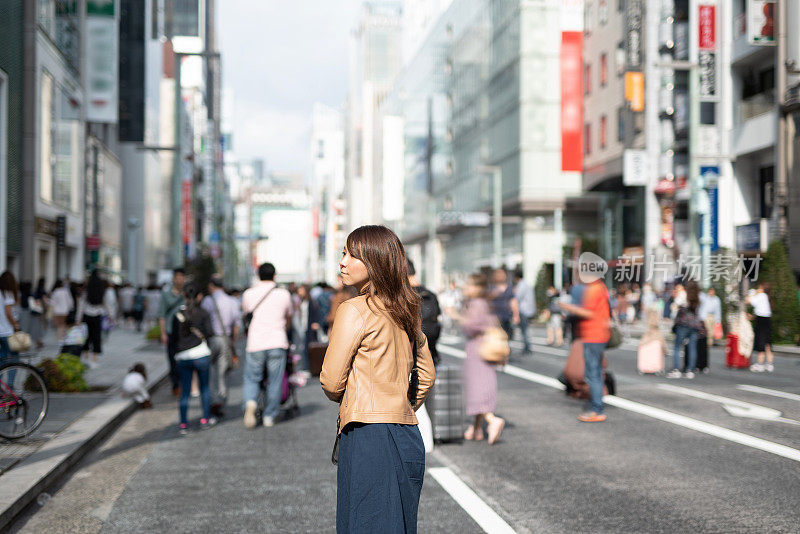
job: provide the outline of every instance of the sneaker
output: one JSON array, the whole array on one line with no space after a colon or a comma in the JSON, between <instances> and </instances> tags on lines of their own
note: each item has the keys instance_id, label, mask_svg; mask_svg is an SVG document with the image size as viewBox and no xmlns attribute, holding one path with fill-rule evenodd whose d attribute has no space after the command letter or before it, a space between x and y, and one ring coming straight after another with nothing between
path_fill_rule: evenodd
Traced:
<instances>
[{"instance_id":1,"label":"sneaker","mask_svg":"<svg viewBox=\"0 0 800 534\"><path fill-rule=\"evenodd\" d=\"M710 368L708 367L706 367L702 369L703 374L708 374L710 372Z\"/></svg>"},{"instance_id":2,"label":"sneaker","mask_svg":"<svg viewBox=\"0 0 800 534\"><path fill-rule=\"evenodd\" d=\"M673 369L673 370L666 374L666 378L671 379L675 379L680 378L682 377L682 373L678 370L677 369Z\"/></svg>"},{"instance_id":3,"label":"sneaker","mask_svg":"<svg viewBox=\"0 0 800 534\"><path fill-rule=\"evenodd\" d=\"M181 423L179 429L179 434L183 436L183 435L187 435L189 432L188 424L185 423Z\"/></svg>"},{"instance_id":4,"label":"sneaker","mask_svg":"<svg viewBox=\"0 0 800 534\"><path fill-rule=\"evenodd\" d=\"M256 418L255 414L257 409L257 402L253 400L247 400L245 407L245 411L243 420L245 428L254 428L256 425Z\"/></svg>"},{"instance_id":5,"label":"sneaker","mask_svg":"<svg viewBox=\"0 0 800 534\"><path fill-rule=\"evenodd\" d=\"M275 422L274 417L264 416L262 420L262 423L264 427L270 427L274 426Z\"/></svg>"},{"instance_id":6,"label":"sneaker","mask_svg":"<svg viewBox=\"0 0 800 534\"><path fill-rule=\"evenodd\" d=\"M763 372L764 368L762 364L761 364L755 363L757 364L752 364L749 369L752 372Z\"/></svg>"},{"instance_id":7,"label":"sneaker","mask_svg":"<svg viewBox=\"0 0 800 534\"><path fill-rule=\"evenodd\" d=\"M208 419L203 418L200 420L201 428L202 430L207 429L216 425L218 422L217 418L213 417L212 417Z\"/></svg>"},{"instance_id":8,"label":"sneaker","mask_svg":"<svg viewBox=\"0 0 800 534\"><path fill-rule=\"evenodd\" d=\"M684 374L684 377L688 379L692 379L695 378L695 373L691 371L689 371Z\"/></svg>"},{"instance_id":9,"label":"sneaker","mask_svg":"<svg viewBox=\"0 0 800 534\"><path fill-rule=\"evenodd\" d=\"M773 364L769 363L765 365L765 370L770 373L774 371L774 367Z\"/></svg>"},{"instance_id":10,"label":"sneaker","mask_svg":"<svg viewBox=\"0 0 800 534\"><path fill-rule=\"evenodd\" d=\"M605 414L599 414L595 412L586 412L578 415L578 420L582 422L603 422L607 419Z\"/></svg>"}]
</instances>

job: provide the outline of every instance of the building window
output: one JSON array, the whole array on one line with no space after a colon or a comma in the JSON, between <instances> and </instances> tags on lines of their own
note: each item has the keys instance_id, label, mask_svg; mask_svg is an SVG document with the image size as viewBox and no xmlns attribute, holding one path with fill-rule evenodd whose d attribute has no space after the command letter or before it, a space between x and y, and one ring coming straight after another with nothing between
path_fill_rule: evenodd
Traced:
<instances>
[{"instance_id":1,"label":"building window","mask_svg":"<svg viewBox=\"0 0 800 534\"><path fill-rule=\"evenodd\" d=\"M584 68L584 94L587 95L591 94L591 85L592 87L591 79L592 81L591 72L591 65L586 64Z\"/></svg>"},{"instance_id":2,"label":"building window","mask_svg":"<svg viewBox=\"0 0 800 534\"><path fill-rule=\"evenodd\" d=\"M587 123L584 126L584 154L588 156L591 152L591 125Z\"/></svg>"},{"instance_id":3,"label":"building window","mask_svg":"<svg viewBox=\"0 0 800 534\"><path fill-rule=\"evenodd\" d=\"M601 87L605 87L607 83L608 79L608 60L607 55L605 52L601 54L600 63L600 83Z\"/></svg>"},{"instance_id":4,"label":"building window","mask_svg":"<svg viewBox=\"0 0 800 534\"><path fill-rule=\"evenodd\" d=\"M625 52L624 47L624 43L621 41L619 41L615 53L615 64L617 76L619 78L623 77L624 72Z\"/></svg>"},{"instance_id":5,"label":"building window","mask_svg":"<svg viewBox=\"0 0 800 534\"><path fill-rule=\"evenodd\" d=\"M603 114L600 118L600 126L599 124L600 132L599 134L600 138L600 148L602 149L606 148L607 142L607 116Z\"/></svg>"},{"instance_id":6,"label":"building window","mask_svg":"<svg viewBox=\"0 0 800 534\"><path fill-rule=\"evenodd\" d=\"M584 29L586 34L590 34L593 27L593 4L592 0L586 0L585 4L584 13Z\"/></svg>"},{"instance_id":7,"label":"building window","mask_svg":"<svg viewBox=\"0 0 800 534\"><path fill-rule=\"evenodd\" d=\"M39 191L40 197L43 201L52 202L53 198L53 121L55 100L54 95L54 78L47 72L42 72L40 95L40 117L39 140L40 152Z\"/></svg>"},{"instance_id":8,"label":"building window","mask_svg":"<svg viewBox=\"0 0 800 534\"><path fill-rule=\"evenodd\" d=\"M623 142L625 137L625 126L624 107L619 107L617 110L617 139L619 142Z\"/></svg>"},{"instance_id":9,"label":"building window","mask_svg":"<svg viewBox=\"0 0 800 534\"><path fill-rule=\"evenodd\" d=\"M608 0L598 0L598 10L599 20L601 25L605 25L608 20Z\"/></svg>"}]
</instances>

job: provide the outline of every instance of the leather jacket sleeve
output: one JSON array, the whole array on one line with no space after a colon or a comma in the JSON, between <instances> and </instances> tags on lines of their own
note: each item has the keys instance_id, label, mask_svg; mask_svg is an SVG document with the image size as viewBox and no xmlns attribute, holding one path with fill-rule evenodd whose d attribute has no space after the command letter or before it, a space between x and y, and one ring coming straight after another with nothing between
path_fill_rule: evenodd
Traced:
<instances>
[{"instance_id":1,"label":"leather jacket sleeve","mask_svg":"<svg viewBox=\"0 0 800 534\"><path fill-rule=\"evenodd\" d=\"M321 386L328 398L336 402L341 402L347 383L347 379L351 369L354 357L363 338L365 323L358 309L350 303L344 302L338 306L329 338L329 344L323 361L323 365L320 377Z\"/></svg>"},{"instance_id":2,"label":"leather jacket sleeve","mask_svg":"<svg viewBox=\"0 0 800 534\"><path fill-rule=\"evenodd\" d=\"M414 411L417 411L425 401L435 380L436 375L433 360L428 346L427 339L423 336L418 348L417 363L418 385L417 390L416 401L413 407Z\"/></svg>"}]
</instances>

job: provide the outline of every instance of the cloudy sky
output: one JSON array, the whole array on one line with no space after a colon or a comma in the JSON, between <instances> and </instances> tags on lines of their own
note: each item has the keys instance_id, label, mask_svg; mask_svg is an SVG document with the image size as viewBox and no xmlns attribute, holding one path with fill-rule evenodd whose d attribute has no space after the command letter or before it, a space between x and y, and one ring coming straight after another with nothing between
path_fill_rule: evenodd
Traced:
<instances>
[{"instance_id":1,"label":"cloudy sky","mask_svg":"<svg viewBox=\"0 0 800 534\"><path fill-rule=\"evenodd\" d=\"M340 106L346 98L348 81L348 36L356 21L360 2L356 0L225 0L217 3L220 32L220 46L223 56L223 84L233 95L233 141L235 154L241 159L263 158L269 170L306 173L309 165L309 146L312 106L317 101L336 107Z\"/></svg>"}]
</instances>

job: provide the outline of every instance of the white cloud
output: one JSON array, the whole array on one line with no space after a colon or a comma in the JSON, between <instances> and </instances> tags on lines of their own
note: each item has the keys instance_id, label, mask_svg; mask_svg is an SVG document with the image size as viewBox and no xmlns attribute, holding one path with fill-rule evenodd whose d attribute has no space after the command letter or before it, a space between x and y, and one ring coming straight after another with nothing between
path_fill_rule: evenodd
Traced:
<instances>
[{"instance_id":1,"label":"white cloud","mask_svg":"<svg viewBox=\"0 0 800 534\"><path fill-rule=\"evenodd\" d=\"M335 107L343 103L347 95L348 73L348 37L355 24L360 4L359 0L300 0L295 2L279 1L226 0L219 3L220 48L223 56L223 84L234 93L233 127L234 149L239 159L263 158L271 170L306 172L309 166L309 139L313 103L319 101Z\"/></svg>"}]
</instances>

